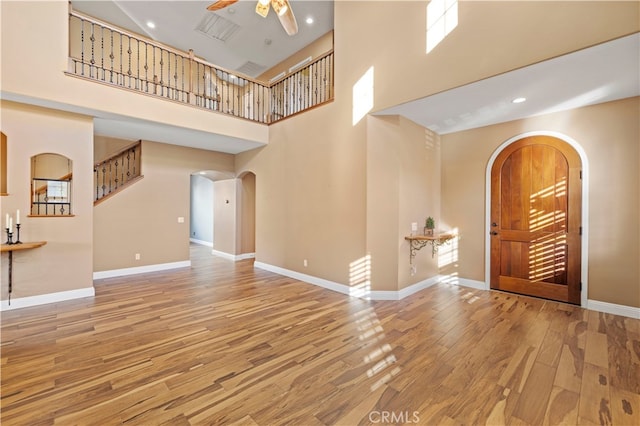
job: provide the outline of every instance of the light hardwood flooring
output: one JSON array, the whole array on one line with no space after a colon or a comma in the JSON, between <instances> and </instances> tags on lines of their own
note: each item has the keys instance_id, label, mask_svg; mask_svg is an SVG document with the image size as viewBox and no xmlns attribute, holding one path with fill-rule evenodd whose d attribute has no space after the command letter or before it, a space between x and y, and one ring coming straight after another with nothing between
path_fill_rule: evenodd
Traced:
<instances>
[{"instance_id":1,"label":"light hardwood flooring","mask_svg":"<svg viewBox=\"0 0 640 426\"><path fill-rule=\"evenodd\" d=\"M640 425L640 321L547 301L501 293L438 284L400 301L367 302L254 268L251 261L232 262L211 256L208 247L192 246L192 268L96 281L96 297L2 313L1 380L1 425L91 424L180 425L196 424L297 425L420 424L530 424L595 424Z\"/></svg>"}]
</instances>

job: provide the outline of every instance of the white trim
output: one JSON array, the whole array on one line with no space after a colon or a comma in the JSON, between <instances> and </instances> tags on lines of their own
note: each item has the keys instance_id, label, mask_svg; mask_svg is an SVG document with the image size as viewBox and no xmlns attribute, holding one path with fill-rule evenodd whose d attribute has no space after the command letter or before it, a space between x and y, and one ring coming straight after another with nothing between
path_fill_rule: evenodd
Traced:
<instances>
[{"instance_id":1,"label":"white trim","mask_svg":"<svg viewBox=\"0 0 640 426\"><path fill-rule=\"evenodd\" d=\"M59 292L13 299L10 306L8 300L2 300L0 307L0 311L10 310L59 302L75 299L95 296L95 290L93 286L85 288Z\"/></svg>"},{"instance_id":2,"label":"white trim","mask_svg":"<svg viewBox=\"0 0 640 426\"><path fill-rule=\"evenodd\" d=\"M200 245L207 246L213 248L213 243L211 242L200 240L194 238L190 238L189 241L192 243Z\"/></svg>"},{"instance_id":3,"label":"white trim","mask_svg":"<svg viewBox=\"0 0 640 426\"><path fill-rule=\"evenodd\" d=\"M437 275L422 281L413 284L407 287L401 289L394 293L397 293L397 298L393 300L400 300L413 294L417 292L432 286L442 281L443 276ZM372 300L380 300L382 299L377 299L372 297Z\"/></svg>"},{"instance_id":4,"label":"white trim","mask_svg":"<svg viewBox=\"0 0 640 426\"><path fill-rule=\"evenodd\" d=\"M143 266L103 271L93 272L93 280L138 274L145 273L155 272L173 269L183 268L191 266L191 260L183 261L160 264L149 265Z\"/></svg>"},{"instance_id":5,"label":"white trim","mask_svg":"<svg viewBox=\"0 0 640 426\"><path fill-rule=\"evenodd\" d=\"M443 277L439 275L430 278L413 284L398 291L375 291L354 287L305 274L256 261L254 267L272 272L298 280L307 283L318 286L353 297L357 297L369 300L386 300L397 301L440 282Z\"/></svg>"},{"instance_id":6,"label":"white trim","mask_svg":"<svg viewBox=\"0 0 640 426\"><path fill-rule=\"evenodd\" d=\"M488 290L487 286L485 282L475 280L460 278L454 275L441 275L441 282L447 284L466 287L481 290Z\"/></svg>"},{"instance_id":7,"label":"white trim","mask_svg":"<svg viewBox=\"0 0 640 426\"><path fill-rule=\"evenodd\" d=\"M257 261L254 264L254 268L258 268L301 281L318 286L347 295L351 294L352 290L349 286L331 281L305 274Z\"/></svg>"},{"instance_id":8,"label":"white trim","mask_svg":"<svg viewBox=\"0 0 640 426\"><path fill-rule=\"evenodd\" d=\"M491 231L491 170L497 156L509 145L517 140L532 136L551 136L562 140L572 146L578 153L581 159L582 167L582 229L581 252L581 280L582 284L581 299L581 306L585 309L588 305L588 256L589 234L589 165L586 153L582 147L573 139L568 136L558 132L552 131L531 131L514 136L502 143L492 154L487 165L485 177L485 224L486 228L485 237L485 285L483 289L490 290L490 272L491 252L489 231Z\"/></svg>"},{"instance_id":9,"label":"white trim","mask_svg":"<svg viewBox=\"0 0 640 426\"><path fill-rule=\"evenodd\" d=\"M236 260L242 260L251 259L255 258L255 253L241 253L243 254L236 255Z\"/></svg>"},{"instance_id":10,"label":"white trim","mask_svg":"<svg viewBox=\"0 0 640 426\"><path fill-rule=\"evenodd\" d=\"M640 308L623 305L614 304L595 300L588 300L587 309L595 311L618 315L638 319L640 319Z\"/></svg>"},{"instance_id":11,"label":"white trim","mask_svg":"<svg viewBox=\"0 0 640 426\"><path fill-rule=\"evenodd\" d=\"M237 255L235 255L220 251L213 249L211 254L228 260L234 261L238 261L248 259L255 258L255 253L245 253Z\"/></svg>"}]
</instances>

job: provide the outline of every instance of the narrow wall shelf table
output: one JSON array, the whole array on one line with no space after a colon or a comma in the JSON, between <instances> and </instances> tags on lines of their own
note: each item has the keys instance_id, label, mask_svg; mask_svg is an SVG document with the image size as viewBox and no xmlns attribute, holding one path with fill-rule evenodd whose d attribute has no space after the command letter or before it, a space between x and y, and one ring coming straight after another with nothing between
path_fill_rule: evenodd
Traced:
<instances>
[{"instance_id":1,"label":"narrow wall shelf table","mask_svg":"<svg viewBox=\"0 0 640 426\"><path fill-rule=\"evenodd\" d=\"M13 252L17 251L33 249L41 247L47 243L46 241L41 241L39 242L25 242L14 244L3 244L2 243L0 253L8 252L8 258L9 262L8 267L8 277L9 305L12 291L12 274Z\"/></svg>"},{"instance_id":2,"label":"narrow wall shelf table","mask_svg":"<svg viewBox=\"0 0 640 426\"><path fill-rule=\"evenodd\" d=\"M432 246L432 257L434 257L441 245L451 242L457 235L453 233L441 233L433 235L420 235L406 236L405 240L409 241L410 247L410 264L413 264L413 260L419 250L429 244Z\"/></svg>"}]
</instances>

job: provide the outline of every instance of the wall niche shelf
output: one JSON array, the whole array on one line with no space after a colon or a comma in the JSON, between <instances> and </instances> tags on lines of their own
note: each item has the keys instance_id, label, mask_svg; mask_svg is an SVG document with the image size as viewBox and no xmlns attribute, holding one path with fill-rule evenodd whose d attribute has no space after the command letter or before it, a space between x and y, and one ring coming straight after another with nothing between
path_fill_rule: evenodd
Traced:
<instances>
[{"instance_id":1,"label":"wall niche shelf","mask_svg":"<svg viewBox=\"0 0 640 426\"><path fill-rule=\"evenodd\" d=\"M413 264L413 261L418 251L428 245L431 245L432 251L432 259L436 254L441 245L450 243L453 239L457 237L457 234L447 232L445 233L439 233L432 235L418 235L406 236L405 240L409 241L410 247L410 264Z\"/></svg>"}]
</instances>

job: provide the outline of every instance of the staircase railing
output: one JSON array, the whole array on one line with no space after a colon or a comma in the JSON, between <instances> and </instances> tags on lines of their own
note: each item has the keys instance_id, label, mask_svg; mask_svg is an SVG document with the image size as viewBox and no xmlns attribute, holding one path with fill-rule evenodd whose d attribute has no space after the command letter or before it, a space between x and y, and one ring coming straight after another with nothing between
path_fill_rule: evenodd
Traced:
<instances>
[{"instance_id":1,"label":"staircase railing","mask_svg":"<svg viewBox=\"0 0 640 426\"><path fill-rule=\"evenodd\" d=\"M110 155L110 157L94 164L94 204L95 204L116 193L133 182L142 178L141 171L141 150L142 144L140 140L130 145L129 145Z\"/></svg>"},{"instance_id":2,"label":"staircase railing","mask_svg":"<svg viewBox=\"0 0 640 426\"><path fill-rule=\"evenodd\" d=\"M170 100L262 123L269 124L310 108L333 100L333 51L329 52L316 60L270 84L265 83L224 69L197 58L192 50L186 52L170 47L72 10L69 15L69 73L76 76Z\"/></svg>"}]
</instances>

